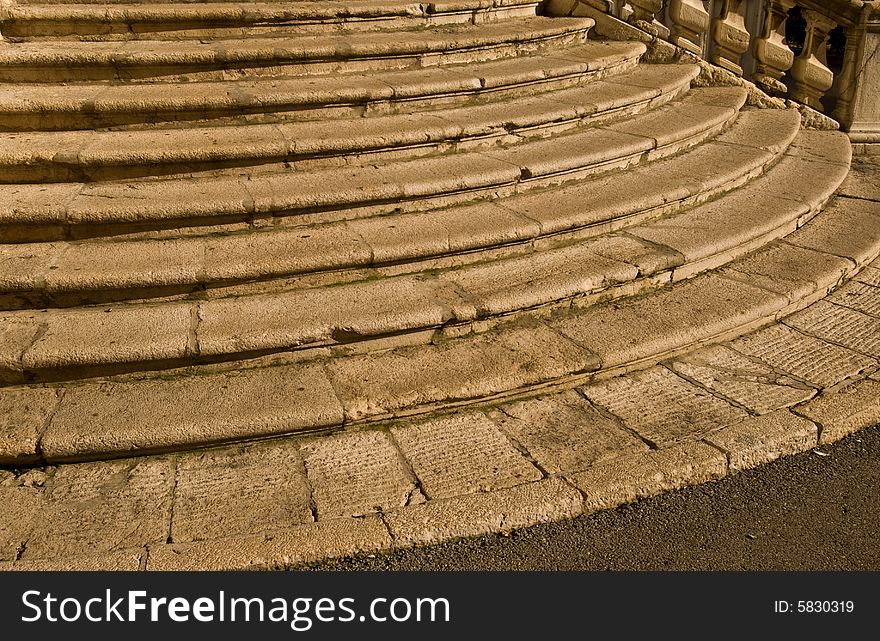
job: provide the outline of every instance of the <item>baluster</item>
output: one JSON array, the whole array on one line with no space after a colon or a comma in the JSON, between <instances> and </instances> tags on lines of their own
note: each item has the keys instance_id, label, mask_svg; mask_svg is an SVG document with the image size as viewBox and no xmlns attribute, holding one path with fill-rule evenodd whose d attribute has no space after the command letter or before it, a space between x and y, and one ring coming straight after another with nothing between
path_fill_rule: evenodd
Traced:
<instances>
[{"instance_id":1,"label":"baluster","mask_svg":"<svg viewBox=\"0 0 880 641\"><path fill-rule=\"evenodd\" d=\"M705 10L702 0L671 0L668 7L668 18L672 24L670 38L671 42L697 55L702 55L702 43L704 36L708 31L711 20L709 13Z\"/></svg>"},{"instance_id":2,"label":"baluster","mask_svg":"<svg viewBox=\"0 0 880 641\"><path fill-rule=\"evenodd\" d=\"M837 99L834 109L833 118L846 125L851 125L853 118L853 105L856 91L857 59L859 55L860 44L864 37L864 26L860 24L845 30L846 43L842 69L835 77L831 91L833 92Z\"/></svg>"},{"instance_id":3,"label":"baluster","mask_svg":"<svg viewBox=\"0 0 880 641\"><path fill-rule=\"evenodd\" d=\"M713 20L712 31L715 48L710 57L711 62L742 76L743 71L739 63L740 56L748 50L750 39L750 35L745 26L743 0L722 0L720 15Z\"/></svg>"},{"instance_id":4,"label":"baluster","mask_svg":"<svg viewBox=\"0 0 880 641\"><path fill-rule=\"evenodd\" d=\"M655 19L657 15L663 9L663 0L630 0L627 4L631 6L633 12L627 20L632 24L655 36L666 38L669 36L669 29L664 25Z\"/></svg>"},{"instance_id":5,"label":"baluster","mask_svg":"<svg viewBox=\"0 0 880 641\"><path fill-rule=\"evenodd\" d=\"M753 79L756 84L769 93L780 95L787 93L787 87L780 79L792 66L795 58L794 53L785 43L785 22L788 16L788 11L795 5L794 0L773 0L768 3L765 20L761 36L755 39L754 54L757 64Z\"/></svg>"},{"instance_id":6,"label":"baluster","mask_svg":"<svg viewBox=\"0 0 880 641\"><path fill-rule=\"evenodd\" d=\"M795 59L791 68L791 76L794 82L791 98L817 110L822 112L821 98L832 86L834 80L832 71L826 65L826 50L828 34L836 25L834 21L814 11L802 9L801 14L806 22L806 35L802 51Z\"/></svg>"}]
</instances>

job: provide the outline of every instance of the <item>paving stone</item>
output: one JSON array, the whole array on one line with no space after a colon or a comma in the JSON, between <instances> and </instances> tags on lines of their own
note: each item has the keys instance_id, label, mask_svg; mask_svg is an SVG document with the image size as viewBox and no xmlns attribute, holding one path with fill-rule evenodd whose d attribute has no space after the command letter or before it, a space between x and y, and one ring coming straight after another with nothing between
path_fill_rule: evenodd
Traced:
<instances>
[{"instance_id":1,"label":"paving stone","mask_svg":"<svg viewBox=\"0 0 880 641\"><path fill-rule=\"evenodd\" d=\"M852 269L853 265L850 260L829 254L791 245L785 242L774 242L747 257L738 259L723 269L721 273L787 296L792 301L800 300L819 290L826 290L837 284L844 275Z\"/></svg>"},{"instance_id":2,"label":"paving stone","mask_svg":"<svg viewBox=\"0 0 880 641\"><path fill-rule=\"evenodd\" d=\"M748 416L746 412L689 383L663 367L656 367L602 382L582 388L584 393L590 400L607 409L622 419L625 425L658 446L663 447L684 439L703 435L722 426L742 420Z\"/></svg>"},{"instance_id":3,"label":"paving stone","mask_svg":"<svg viewBox=\"0 0 880 641\"><path fill-rule=\"evenodd\" d=\"M92 554L76 555L62 558L27 560L20 560L15 562L11 569L17 571L80 571L93 572L124 571L136 571L140 569L142 559L146 554L146 548L135 548L126 550L115 551L96 555Z\"/></svg>"},{"instance_id":4,"label":"paving stone","mask_svg":"<svg viewBox=\"0 0 880 641\"><path fill-rule=\"evenodd\" d=\"M290 529L271 533L237 537L202 542L151 546L146 570L213 570L220 571L281 569L359 553L373 552L391 547L391 538L387 529L378 516L352 519L336 519L301 525Z\"/></svg>"},{"instance_id":5,"label":"paving stone","mask_svg":"<svg viewBox=\"0 0 880 641\"><path fill-rule=\"evenodd\" d=\"M0 381L11 382L22 382L22 355L33 342L41 328L39 324L31 320L24 319L18 320L13 320L4 317L0 321Z\"/></svg>"},{"instance_id":6,"label":"paving stone","mask_svg":"<svg viewBox=\"0 0 880 641\"><path fill-rule=\"evenodd\" d=\"M801 379L809 381L821 387L827 387L858 374L867 368L875 367L877 362L873 359L839 346L831 344L781 325L775 325L743 337L731 343L732 348L759 359L779 371L788 373Z\"/></svg>"},{"instance_id":7,"label":"paving stone","mask_svg":"<svg viewBox=\"0 0 880 641\"><path fill-rule=\"evenodd\" d=\"M646 358L654 358L771 316L786 303L783 297L746 284L712 275L708 275L644 296L571 314L548 325L600 356L604 368L633 363Z\"/></svg>"},{"instance_id":8,"label":"paving stone","mask_svg":"<svg viewBox=\"0 0 880 641\"><path fill-rule=\"evenodd\" d=\"M168 537L174 481L174 463L165 457L75 464L59 467L46 485L44 496L45 503L21 559L49 559L103 553L165 541Z\"/></svg>"},{"instance_id":9,"label":"paving stone","mask_svg":"<svg viewBox=\"0 0 880 641\"><path fill-rule=\"evenodd\" d=\"M857 281L876 287L880 287L880 269L870 266L861 270L854 278ZM871 263L876 265L876 260L875 263Z\"/></svg>"},{"instance_id":10,"label":"paving stone","mask_svg":"<svg viewBox=\"0 0 880 641\"><path fill-rule=\"evenodd\" d=\"M337 517L359 516L370 513L386 511L425 500L400 454L387 433L373 430L343 434L310 441L302 446L302 453L311 486L319 520Z\"/></svg>"},{"instance_id":11,"label":"paving stone","mask_svg":"<svg viewBox=\"0 0 880 641\"><path fill-rule=\"evenodd\" d=\"M727 453L730 471L739 471L769 462L782 456L794 454L805 451L816 446L818 441L818 430L815 424L786 410L780 410L762 416L748 419L735 425L723 428L706 437L706 441Z\"/></svg>"},{"instance_id":12,"label":"paving stone","mask_svg":"<svg viewBox=\"0 0 880 641\"><path fill-rule=\"evenodd\" d=\"M665 491L721 478L727 474L727 459L724 453L702 442L686 442L663 450L628 455L602 463L570 477L584 494L584 512L611 508L655 495Z\"/></svg>"},{"instance_id":13,"label":"paving stone","mask_svg":"<svg viewBox=\"0 0 880 641\"><path fill-rule=\"evenodd\" d=\"M845 306L868 315L876 317L880 317L880 288L867 284L855 282L849 282L825 299L833 303Z\"/></svg>"},{"instance_id":14,"label":"paving stone","mask_svg":"<svg viewBox=\"0 0 880 641\"><path fill-rule=\"evenodd\" d=\"M311 521L310 494L302 462L294 446L289 444L239 446L185 455L178 459L173 518L171 525L171 540L176 543L251 534L285 528Z\"/></svg>"},{"instance_id":15,"label":"paving stone","mask_svg":"<svg viewBox=\"0 0 880 641\"><path fill-rule=\"evenodd\" d=\"M6 387L0 389L0 464L13 464L17 462L27 462L35 460L37 456L37 444L48 420L59 403L58 395L54 389L31 387Z\"/></svg>"},{"instance_id":16,"label":"paving stone","mask_svg":"<svg viewBox=\"0 0 880 641\"><path fill-rule=\"evenodd\" d=\"M0 560L13 561L23 548L38 520L41 516L45 508L42 489L23 486L0 486Z\"/></svg>"},{"instance_id":17,"label":"paving stone","mask_svg":"<svg viewBox=\"0 0 880 641\"><path fill-rule=\"evenodd\" d=\"M501 489L540 479L542 473L525 459L489 419L483 413L464 413L413 424L407 424L392 428L392 433L419 480L427 498L433 500Z\"/></svg>"},{"instance_id":18,"label":"paving stone","mask_svg":"<svg viewBox=\"0 0 880 641\"><path fill-rule=\"evenodd\" d=\"M203 444L289 433L304 429L319 429L342 424L342 409L322 368L318 366L280 366L260 369L243 370L232 374L208 374L190 377L77 385L66 390L64 398L42 440L41 446L45 459L50 460L116 452L159 450L175 446Z\"/></svg>"},{"instance_id":19,"label":"paving stone","mask_svg":"<svg viewBox=\"0 0 880 641\"><path fill-rule=\"evenodd\" d=\"M800 229L787 236L785 240L787 243L851 259L860 265L877 257L880 247L880 203L844 198L836 198L823 210L822 214Z\"/></svg>"},{"instance_id":20,"label":"paving stone","mask_svg":"<svg viewBox=\"0 0 880 641\"><path fill-rule=\"evenodd\" d=\"M515 440L523 446L542 468L551 474L583 470L596 463L627 454L647 450L647 445L626 429L618 422L604 415L574 390L530 400L505 404L492 416Z\"/></svg>"},{"instance_id":21,"label":"paving stone","mask_svg":"<svg viewBox=\"0 0 880 641\"><path fill-rule=\"evenodd\" d=\"M819 443L824 444L834 442L858 430L880 423L880 381L869 379L861 381L833 391L826 392L798 409L799 413L816 422L820 427Z\"/></svg>"},{"instance_id":22,"label":"paving stone","mask_svg":"<svg viewBox=\"0 0 880 641\"><path fill-rule=\"evenodd\" d=\"M327 367L337 392L345 405L346 416L351 420L390 415L408 408L437 403L446 403L484 397L535 384L573 373L594 370L599 365L595 356L541 325L506 329L436 344L429 348L419 347L403 348L380 354L339 359L329 362Z\"/></svg>"},{"instance_id":23,"label":"paving stone","mask_svg":"<svg viewBox=\"0 0 880 641\"><path fill-rule=\"evenodd\" d=\"M557 477L487 493L478 493L452 499L433 500L421 505L407 507L386 514L385 519L394 538L394 547L406 547L436 543L453 539L507 531L536 524L574 518L582 513L582 498L579 492Z\"/></svg>"},{"instance_id":24,"label":"paving stone","mask_svg":"<svg viewBox=\"0 0 880 641\"><path fill-rule=\"evenodd\" d=\"M850 173L838 192L845 196L861 199L880 201L880 177L877 170L878 166L876 162L871 162L867 157L854 157Z\"/></svg>"},{"instance_id":25,"label":"paving stone","mask_svg":"<svg viewBox=\"0 0 880 641\"><path fill-rule=\"evenodd\" d=\"M779 374L770 367L751 360L726 347L714 346L683 355L668 365L675 372L698 382L707 388L760 414L764 414L805 401L814 396L815 390Z\"/></svg>"},{"instance_id":26,"label":"paving stone","mask_svg":"<svg viewBox=\"0 0 880 641\"><path fill-rule=\"evenodd\" d=\"M819 301L805 310L785 318L783 323L798 330L825 340L871 356L880 357L880 320L853 310L824 301Z\"/></svg>"}]
</instances>

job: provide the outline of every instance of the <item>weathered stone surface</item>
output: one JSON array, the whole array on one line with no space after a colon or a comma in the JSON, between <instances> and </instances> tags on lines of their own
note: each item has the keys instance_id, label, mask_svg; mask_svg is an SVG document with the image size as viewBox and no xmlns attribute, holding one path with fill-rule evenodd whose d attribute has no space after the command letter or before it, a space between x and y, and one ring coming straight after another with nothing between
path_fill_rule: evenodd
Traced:
<instances>
[{"instance_id":1,"label":"weathered stone surface","mask_svg":"<svg viewBox=\"0 0 880 641\"><path fill-rule=\"evenodd\" d=\"M816 422L820 427L819 441L823 444L834 442L855 431L880 423L880 382L870 379L866 379L836 390L827 392L798 409L799 413Z\"/></svg>"},{"instance_id":2,"label":"weathered stone surface","mask_svg":"<svg viewBox=\"0 0 880 641\"><path fill-rule=\"evenodd\" d=\"M478 493L452 499L430 501L424 505L412 506L388 513L385 517L397 548L435 543L457 538L511 530L535 524L573 518L582 513L582 498L579 492L558 478L552 478L489 493Z\"/></svg>"},{"instance_id":3,"label":"weathered stone surface","mask_svg":"<svg viewBox=\"0 0 880 641\"><path fill-rule=\"evenodd\" d=\"M797 404L810 398L815 394L815 390L785 377L768 366L745 357L726 347L714 346L686 354L671 362L669 366L674 372L696 381L710 390L761 414Z\"/></svg>"},{"instance_id":4,"label":"weathered stone surface","mask_svg":"<svg viewBox=\"0 0 880 641\"><path fill-rule=\"evenodd\" d=\"M818 431L815 424L786 410L781 410L758 417L752 418L717 431L706 437L708 442L727 453L730 471L738 471L762 464L783 456L798 453L816 446L818 438Z\"/></svg>"},{"instance_id":5,"label":"weathered stone surface","mask_svg":"<svg viewBox=\"0 0 880 641\"><path fill-rule=\"evenodd\" d=\"M868 284L851 282L845 285L836 291L826 299L830 302L845 306L868 315L876 317L880 317L880 287L876 287Z\"/></svg>"},{"instance_id":6,"label":"weathered stone surface","mask_svg":"<svg viewBox=\"0 0 880 641\"><path fill-rule=\"evenodd\" d=\"M307 524L269 534L262 534L183 544L150 546L146 570L258 570L287 568L332 558L385 549L391 546L391 538L386 527L376 515L363 518L336 519Z\"/></svg>"},{"instance_id":7,"label":"weathered stone surface","mask_svg":"<svg viewBox=\"0 0 880 641\"><path fill-rule=\"evenodd\" d=\"M25 387L19 388L7 387L0 389L0 463L9 464L34 460L37 455L37 443L51 415L60 402L56 390L48 388Z\"/></svg>"},{"instance_id":8,"label":"weathered stone surface","mask_svg":"<svg viewBox=\"0 0 880 641\"><path fill-rule=\"evenodd\" d=\"M310 493L301 459L292 443L241 446L184 455L178 460L173 517L171 523L171 540L176 543L267 532L311 521Z\"/></svg>"},{"instance_id":9,"label":"weathered stone surface","mask_svg":"<svg viewBox=\"0 0 880 641\"><path fill-rule=\"evenodd\" d=\"M96 453L125 452L131 450L154 450L177 446L212 443L336 426L342 423L341 407L323 370L318 366L282 366L260 369L245 370L232 374L207 374L199 376L126 382L108 382L75 386L68 390L42 441L42 451L47 460L87 456Z\"/></svg>"},{"instance_id":10,"label":"weathered stone surface","mask_svg":"<svg viewBox=\"0 0 880 641\"><path fill-rule=\"evenodd\" d=\"M369 513L386 511L424 500L411 473L407 467L400 453L386 433L377 431L364 431L317 439L306 443L301 448L319 520L338 517L362 516Z\"/></svg>"},{"instance_id":11,"label":"weathered stone surface","mask_svg":"<svg viewBox=\"0 0 880 641\"><path fill-rule=\"evenodd\" d=\"M520 454L492 422L483 413L465 413L414 424L406 424L392 429L392 433L420 482L428 499L432 500L502 489L542 478L542 474Z\"/></svg>"},{"instance_id":12,"label":"weathered stone surface","mask_svg":"<svg viewBox=\"0 0 880 641\"><path fill-rule=\"evenodd\" d=\"M126 571L136 571L141 569L142 560L146 555L146 548L134 548L125 550L113 551L100 554L87 554L48 559L24 560L15 561L11 569L17 571L85 571L89 572Z\"/></svg>"},{"instance_id":13,"label":"weathered stone surface","mask_svg":"<svg viewBox=\"0 0 880 641\"><path fill-rule=\"evenodd\" d=\"M880 269L873 267L867 267L862 270L854 277L857 281L880 288ZM877 263L875 261L872 265Z\"/></svg>"},{"instance_id":14,"label":"weathered stone surface","mask_svg":"<svg viewBox=\"0 0 880 641\"><path fill-rule=\"evenodd\" d=\"M786 237L786 242L795 245L848 258L860 265L875 258L880 250L880 204L872 202L846 198L837 198L812 222Z\"/></svg>"},{"instance_id":15,"label":"weathered stone surface","mask_svg":"<svg viewBox=\"0 0 880 641\"><path fill-rule=\"evenodd\" d=\"M7 561L15 560L20 553L24 550L25 544L44 509L43 490L23 485L4 485L0 489L0 560Z\"/></svg>"},{"instance_id":16,"label":"weathered stone surface","mask_svg":"<svg viewBox=\"0 0 880 641\"><path fill-rule=\"evenodd\" d=\"M596 357L542 325L486 333L425 348L417 346L369 356L344 358L329 362L327 368L349 418L354 420L391 414L423 405L460 401L490 396L573 373L594 370L598 365Z\"/></svg>"},{"instance_id":17,"label":"weathered stone surface","mask_svg":"<svg viewBox=\"0 0 880 641\"><path fill-rule=\"evenodd\" d=\"M828 387L877 365L876 360L842 347L815 338L781 325L775 325L743 337L730 344L734 349L761 360L781 372L785 372L813 383L820 387Z\"/></svg>"},{"instance_id":18,"label":"weathered stone surface","mask_svg":"<svg viewBox=\"0 0 880 641\"><path fill-rule=\"evenodd\" d=\"M713 275L709 275L660 292L610 305L569 315L549 325L600 356L604 368L636 362L647 357L653 358L749 324L761 318L771 316L784 304L785 299L779 295L738 282Z\"/></svg>"},{"instance_id":19,"label":"weathered stone surface","mask_svg":"<svg viewBox=\"0 0 880 641\"><path fill-rule=\"evenodd\" d=\"M571 477L584 494L584 510L589 511L611 508L655 495L661 492L724 477L727 472L727 457L719 450L702 442L688 442L665 449L644 454L631 454L598 465Z\"/></svg>"},{"instance_id":20,"label":"weathered stone surface","mask_svg":"<svg viewBox=\"0 0 880 641\"><path fill-rule=\"evenodd\" d=\"M105 553L164 541L168 538L174 482L174 463L169 458L150 458L139 460L102 461L61 466L47 483L44 492L44 506L39 515L21 558L25 560L70 557L79 555Z\"/></svg>"},{"instance_id":21,"label":"weathered stone surface","mask_svg":"<svg viewBox=\"0 0 880 641\"><path fill-rule=\"evenodd\" d=\"M647 450L647 445L626 429L618 422L600 412L576 391L572 390L531 400L516 402L503 405L492 415L503 429L522 445L543 469L552 474L583 470L594 464L619 456Z\"/></svg>"},{"instance_id":22,"label":"weathered stone surface","mask_svg":"<svg viewBox=\"0 0 880 641\"><path fill-rule=\"evenodd\" d=\"M735 407L688 382L662 367L655 367L648 370L633 373L583 388L583 392L590 400L607 409L622 419L625 425L649 441L663 447L684 439L703 435L722 426L742 420L749 415L743 410Z\"/></svg>"},{"instance_id":23,"label":"weathered stone surface","mask_svg":"<svg viewBox=\"0 0 880 641\"><path fill-rule=\"evenodd\" d=\"M829 342L837 344L858 352L880 358L880 320L853 310L824 301L820 301L805 310L785 318L783 322L791 327Z\"/></svg>"}]
</instances>

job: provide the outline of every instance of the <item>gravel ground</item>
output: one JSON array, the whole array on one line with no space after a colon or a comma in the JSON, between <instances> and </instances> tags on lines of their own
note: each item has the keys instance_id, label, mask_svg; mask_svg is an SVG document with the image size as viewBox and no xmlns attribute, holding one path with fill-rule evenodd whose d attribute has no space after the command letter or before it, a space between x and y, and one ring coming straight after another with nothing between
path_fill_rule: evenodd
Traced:
<instances>
[{"instance_id":1,"label":"gravel ground","mask_svg":"<svg viewBox=\"0 0 880 641\"><path fill-rule=\"evenodd\" d=\"M314 567L320 570L786 570L880 570L880 426L857 433L835 444L784 459L724 479L569 521L532 527L506 536L493 535L462 540L437 546L339 560Z\"/></svg>"}]
</instances>

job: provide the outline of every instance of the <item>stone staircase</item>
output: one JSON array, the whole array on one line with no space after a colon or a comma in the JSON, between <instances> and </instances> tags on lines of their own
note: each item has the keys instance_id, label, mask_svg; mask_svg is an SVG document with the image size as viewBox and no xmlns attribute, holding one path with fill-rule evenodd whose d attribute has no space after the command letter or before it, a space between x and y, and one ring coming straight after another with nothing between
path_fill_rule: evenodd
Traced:
<instances>
[{"instance_id":1,"label":"stone staircase","mask_svg":"<svg viewBox=\"0 0 880 641\"><path fill-rule=\"evenodd\" d=\"M698 65L650 63L643 43L590 39L591 18L542 16L534 0L472 0L427 4L373 0L306 2L31 2L3 3L0 21L0 398L0 463L8 469L182 451L267 438L360 429L390 419L499 402L604 379L753 330L813 303L878 255L880 240L869 231L878 213L875 202L834 198L850 169L851 145L842 133L802 129L799 111L753 108L742 86L705 86Z\"/></svg>"}]
</instances>

